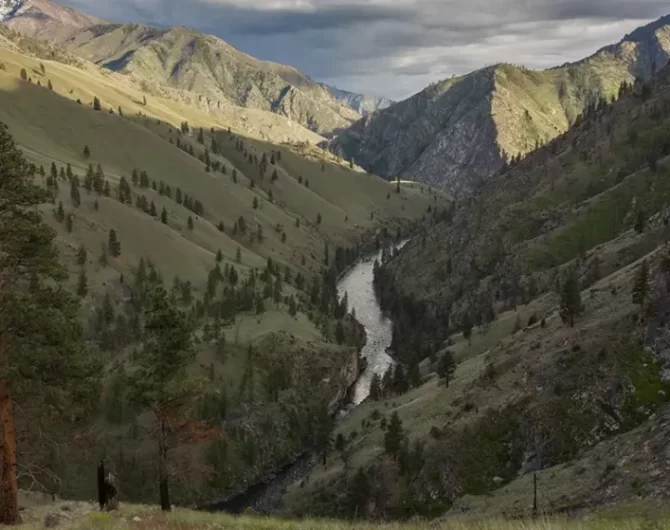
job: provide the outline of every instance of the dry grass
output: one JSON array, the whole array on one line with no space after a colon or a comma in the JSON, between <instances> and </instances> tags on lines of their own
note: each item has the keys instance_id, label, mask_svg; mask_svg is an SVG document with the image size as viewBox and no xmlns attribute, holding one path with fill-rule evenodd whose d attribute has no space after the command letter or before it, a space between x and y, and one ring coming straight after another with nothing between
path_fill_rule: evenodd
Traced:
<instances>
[{"instance_id":1,"label":"dry grass","mask_svg":"<svg viewBox=\"0 0 670 530\"><path fill-rule=\"evenodd\" d=\"M432 528L442 530L657 530L670 529L670 520L665 515L668 511L659 511L660 506L638 505L628 507L628 516L612 512L605 512L576 519L560 518L551 518L535 520L515 520L493 519L479 520L453 519L446 521L413 521L405 523L376 523L321 520L295 520L251 515L235 516L219 513L206 513L176 508L172 513L164 514L154 507L123 504L117 513L98 513L94 504L68 503L68 512L62 512L60 527L70 530L376 530L420 530ZM35 530L43 528L43 520L47 513L56 513L60 505L49 504L29 509L24 515L25 523L18 526L16 530Z\"/></svg>"}]
</instances>

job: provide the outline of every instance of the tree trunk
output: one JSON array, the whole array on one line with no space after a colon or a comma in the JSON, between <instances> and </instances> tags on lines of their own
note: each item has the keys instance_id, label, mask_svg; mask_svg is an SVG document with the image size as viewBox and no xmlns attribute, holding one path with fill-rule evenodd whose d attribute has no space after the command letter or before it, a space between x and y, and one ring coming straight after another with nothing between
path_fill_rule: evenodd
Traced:
<instances>
[{"instance_id":1,"label":"tree trunk","mask_svg":"<svg viewBox=\"0 0 670 530\"><path fill-rule=\"evenodd\" d=\"M165 418L160 418L160 427L158 445L159 443L159 477L160 499L161 509L164 511L171 511L171 505L169 496L167 464L167 435L166 431Z\"/></svg>"},{"instance_id":2,"label":"tree trunk","mask_svg":"<svg viewBox=\"0 0 670 530\"><path fill-rule=\"evenodd\" d=\"M16 447L16 435L14 413L10 384L8 380L0 380L0 524L10 525L20 523L18 504L17 468Z\"/></svg>"}]
</instances>

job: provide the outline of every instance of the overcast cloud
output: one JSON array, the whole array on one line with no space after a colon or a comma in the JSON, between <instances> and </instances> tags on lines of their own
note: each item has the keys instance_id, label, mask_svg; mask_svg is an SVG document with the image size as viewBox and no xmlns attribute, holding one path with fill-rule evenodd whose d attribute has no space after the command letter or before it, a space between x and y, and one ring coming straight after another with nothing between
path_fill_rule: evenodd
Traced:
<instances>
[{"instance_id":1,"label":"overcast cloud","mask_svg":"<svg viewBox=\"0 0 670 530\"><path fill-rule=\"evenodd\" d=\"M511 62L534 68L550 67L585 57L605 45L616 42L637 27L670 13L670 4L665 0L309 0L56 0L108 20L144 22L165 26L182 25L217 35L241 50L259 58L294 65L314 78L349 90L401 99L420 90L432 82L499 62Z\"/></svg>"}]
</instances>

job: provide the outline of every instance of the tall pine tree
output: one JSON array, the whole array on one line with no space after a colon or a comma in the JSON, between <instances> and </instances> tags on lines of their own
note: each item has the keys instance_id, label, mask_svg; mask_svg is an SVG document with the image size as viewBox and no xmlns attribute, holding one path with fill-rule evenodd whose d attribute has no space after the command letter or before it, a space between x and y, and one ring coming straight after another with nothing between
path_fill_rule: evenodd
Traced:
<instances>
[{"instance_id":1,"label":"tall pine tree","mask_svg":"<svg viewBox=\"0 0 670 530\"><path fill-rule=\"evenodd\" d=\"M82 408L95 402L96 387L95 376L98 372L84 349L76 299L63 288L67 273L58 262L58 254L54 244L55 233L44 223L36 207L47 199L46 194L32 183L30 168L4 124L0 124L0 524L14 524L19 522L17 471L17 443L15 421L15 404L30 402L37 409L69 413L79 404Z\"/></svg>"}]
</instances>

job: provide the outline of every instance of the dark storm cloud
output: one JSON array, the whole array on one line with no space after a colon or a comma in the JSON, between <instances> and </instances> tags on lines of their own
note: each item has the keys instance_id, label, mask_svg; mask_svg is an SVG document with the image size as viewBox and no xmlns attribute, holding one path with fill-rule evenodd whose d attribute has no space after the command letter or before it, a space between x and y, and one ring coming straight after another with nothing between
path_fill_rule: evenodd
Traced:
<instances>
[{"instance_id":1,"label":"dark storm cloud","mask_svg":"<svg viewBox=\"0 0 670 530\"><path fill-rule=\"evenodd\" d=\"M139 21L161 25L184 25L217 35L242 50L261 58L294 65L314 77L358 91L367 91L400 98L417 91L430 82L503 61L539 68L553 66L589 55L604 45L615 42L637 27L670 12L668 0L601 0L117 0L111 3L92 0L60 0L104 18L120 21Z\"/></svg>"}]
</instances>

